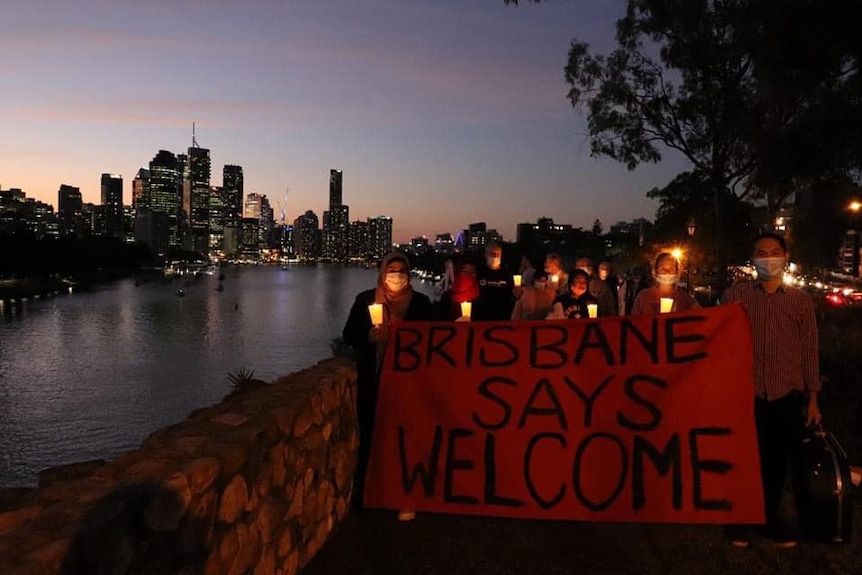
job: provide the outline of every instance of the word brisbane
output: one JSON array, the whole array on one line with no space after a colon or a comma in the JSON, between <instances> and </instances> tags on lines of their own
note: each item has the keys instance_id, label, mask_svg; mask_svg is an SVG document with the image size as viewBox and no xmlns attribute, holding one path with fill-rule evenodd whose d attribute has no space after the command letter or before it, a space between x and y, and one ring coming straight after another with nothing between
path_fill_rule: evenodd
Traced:
<instances>
[{"instance_id":1,"label":"word brisbane","mask_svg":"<svg viewBox=\"0 0 862 575\"><path fill-rule=\"evenodd\" d=\"M391 352L392 369L396 372L411 372L421 369L446 365L453 367L502 367L527 364L534 369L556 369L568 365L579 365L589 353L591 362L597 356L608 366L625 366L629 361L676 364L698 361L707 357L705 327L707 317L696 315L669 317L657 315L652 317L624 318L617 322L535 322L527 331L510 324L435 324L422 331L401 323L396 329Z\"/></svg>"}]
</instances>

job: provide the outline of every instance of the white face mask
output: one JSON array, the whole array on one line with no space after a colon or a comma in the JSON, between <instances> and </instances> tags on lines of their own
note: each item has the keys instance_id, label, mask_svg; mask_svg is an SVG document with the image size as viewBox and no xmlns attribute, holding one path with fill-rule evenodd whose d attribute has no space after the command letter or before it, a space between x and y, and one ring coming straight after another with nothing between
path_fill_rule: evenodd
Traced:
<instances>
[{"instance_id":1,"label":"white face mask","mask_svg":"<svg viewBox=\"0 0 862 575\"><path fill-rule=\"evenodd\" d=\"M782 277L786 262L785 257L781 256L775 257L766 257L753 259L753 263L758 275L758 279L770 280Z\"/></svg>"},{"instance_id":2,"label":"white face mask","mask_svg":"<svg viewBox=\"0 0 862 575\"><path fill-rule=\"evenodd\" d=\"M588 266L582 266L578 268L576 268L585 272L589 275L592 276L592 271L590 267Z\"/></svg>"},{"instance_id":3,"label":"white face mask","mask_svg":"<svg viewBox=\"0 0 862 575\"><path fill-rule=\"evenodd\" d=\"M496 269L500 267L501 263L501 257L488 256L486 260L487 264L490 269Z\"/></svg>"},{"instance_id":4,"label":"white face mask","mask_svg":"<svg viewBox=\"0 0 862 575\"><path fill-rule=\"evenodd\" d=\"M396 292L402 290L408 285L409 281L407 274L399 272L388 272L385 277L385 284L389 290Z\"/></svg>"},{"instance_id":5,"label":"white face mask","mask_svg":"<svg viewBox=\"0 0 862 575\"><path fill-rule=\"evenodd\" d=\"M679 282L679 276L676 274L657 274L656 279L657 283L661 285L673 285Z\"/></svg>"}]
</instances>

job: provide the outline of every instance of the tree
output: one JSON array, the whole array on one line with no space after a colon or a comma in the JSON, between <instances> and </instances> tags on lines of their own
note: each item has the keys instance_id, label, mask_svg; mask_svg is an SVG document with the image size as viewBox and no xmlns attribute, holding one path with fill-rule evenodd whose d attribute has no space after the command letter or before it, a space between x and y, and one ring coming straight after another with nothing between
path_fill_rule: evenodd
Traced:
<instances>
[{"instance_id":1,"label":"tree","mask_svg":"<svg viewBox=\"0 0 862 575\"><path fill-rule=\"evenodd\" d=\"M725 286L728 260L727 217L729 200L766 200L768 210L780 206L799 181L816 179L825 172L846 170L859 163L859 133L852 130L857 119L842 127L838 114L845 116L860 107L859 43L852 30L853 0L835 0L827 9L806 0L629 0L626 14L617 23L617 48L607 56L590 54L587 43L572 41L565 73L572 106L587 108L592 155L610 157L633 169L642 162L658 162L669 149L686 157L708 193L714 225L718 289ZM792 56L784 55L783 49L792 49Z\"/></svg>"}]
</instances>

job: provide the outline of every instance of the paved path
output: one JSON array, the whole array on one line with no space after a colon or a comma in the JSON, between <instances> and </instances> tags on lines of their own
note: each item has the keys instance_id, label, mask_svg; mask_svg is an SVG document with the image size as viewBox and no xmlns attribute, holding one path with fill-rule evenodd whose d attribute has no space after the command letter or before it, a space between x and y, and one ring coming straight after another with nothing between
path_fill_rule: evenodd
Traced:
<instances>
[{"instance_id":1,"label":"paved path","mask_svg":"<svg viewBox=\"0 0 862 575\"><path fill-rule=\"evenodd\" d=\"M607 524L514 520L432 514L421 514L411 523L398 522L393 511L370 510L353 514L341 523L315 558L302 571L303 575L356 574L470 574L602 574L627 575L678 574L682 575L799 573L808 575L825 574L862 575L862 536L857 532L851 543L843 545L807 544L791 550L778 549L767 541L755 539L750 549L742 550L730 546L724 539L720 528L713 526ZM862 497L860 493L855 504L855 525L862 528Z\"/></svg>"}]
</instances>

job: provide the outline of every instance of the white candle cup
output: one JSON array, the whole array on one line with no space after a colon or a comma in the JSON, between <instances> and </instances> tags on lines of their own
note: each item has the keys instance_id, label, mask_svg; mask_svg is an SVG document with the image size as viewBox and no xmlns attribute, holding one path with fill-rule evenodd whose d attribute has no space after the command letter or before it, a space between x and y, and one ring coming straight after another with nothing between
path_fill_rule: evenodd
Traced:
<instances>
[{"instance_id":1,"label":"white candle cup","mask_svg":"<svg viewBox=\"0 0 862 575\"><path fill-rule=\"evenodd\" d=\"M556 274L554 274L550 276L551 282L556 285L559 281L559 276Z\"/></svg>"},{"instance_id":2,"label":"white candle cup","mask_svg":"<svg viewBox=\"0 0 862 575\"><path fill-rule=\"evenodd\" d=\"M589 318L597 318L597 304L587 304L588 314Z\"/></svg>"},{"instance_id":3,"label":"white candle cup","mask_svg":"<svg viewBox=\"0 0 862 575\"><path fill-rule=\"evenodd\" d=\"M375 303L368 306L371 321L373 326L377 326L382 325L383 321L383 305L379 303Z\"/></svg>"},{"instance_id":4,"label":"white candle cup","mask_svg":"<svg viewBox=\"0 0 862 575\"><path fill-rule=\"evenodd\" d=\"M674 303L674 298L660 298L660 313L668 313L672 311Z\"/></svg>"},{"instance_id":5,"label":"white candle cup","mask_svg":"<svg viewBox=\"0 0 862 575\"><path fill-rule=\"evenodd\" d=\"M460 303L461 309L461 313L463 317L470 318L472 310L472 302L468 301Z\"/></svg>"},{"instance_id":6,"label":"white candle cup","mask_svg":"<svg viewBox=\"0 0 862 575\"><path fill-rule=\"evenodd\" d=\"M514 287L520 287L522 284L522 276L520 275L514 275L513 278Z\"/></svg>"}]
</instances>

